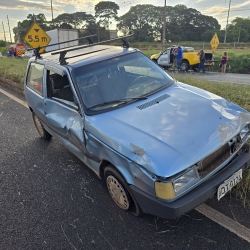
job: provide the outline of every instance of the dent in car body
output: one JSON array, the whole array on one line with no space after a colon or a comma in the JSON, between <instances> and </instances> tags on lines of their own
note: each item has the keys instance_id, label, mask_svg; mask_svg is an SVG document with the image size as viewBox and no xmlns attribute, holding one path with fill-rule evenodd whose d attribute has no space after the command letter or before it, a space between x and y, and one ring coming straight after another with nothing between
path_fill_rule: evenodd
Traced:
<instances>
[{"instance_id":1,"label":"dent in car body","mask_svg":"<svg viewBox=\"0 0 250 250\"><path fill-rule=\"evenodd\" d=\"M149 173L146 169L144 169L134 161L126 157L119 152L115 150L96 137L91 133L87 130L91 127L88 125L86 125L86 137L85 135L86 141L86 149L89 154L93 155L97 155L103 161L107 161L114 165L122 175L125 179L128 184L137 186L152 195L155 195L154 190L154 182L155 178L153 174ZM90 159L88 161L94 171L101 179L100 167L101 163ZM92 131L94 130L89 129Z\"/></svg>"}]
</instances>

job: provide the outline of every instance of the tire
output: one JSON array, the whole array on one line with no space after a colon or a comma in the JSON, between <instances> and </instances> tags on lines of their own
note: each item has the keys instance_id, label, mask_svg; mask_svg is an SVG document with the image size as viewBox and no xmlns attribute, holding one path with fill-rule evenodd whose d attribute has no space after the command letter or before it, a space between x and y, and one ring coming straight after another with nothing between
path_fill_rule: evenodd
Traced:
<instances>
[{"instance_id":1,"label":"tire","mask_svg":"<svg viewBox=\"0 0 250 250\"><path fill-rule=\"evenodd\" d=\"M187 60L183 60L181 64L181 70L186 71L188 71L190 67L190 65L188 61Z\"/></svg>"},{"instance_id":2,"label":"tire","mask_svg":"<svg viewBox=\"0 0 250 250\"><path fill-rule=\"evenodd\" d=\"M44 128L39 119L33 111L32 113L32 117L36 128L39 134L42 139L47 140L51 139L52 135L44 129Z\"/></svg>"},{"instance_id":3,"label":"tire","mask_svg":"<svg viewBox=\"0 0 250 250\"><path fill-rule=\"evenodd\" d=\"M118 171L110 164L104 169L104 175L107 187L110 194L113 200L120 208L133 214L133 215L138 217L143 215L143 213L137 202L130 191L128 185L124 179Z\"/></svg>"}]
</instances>

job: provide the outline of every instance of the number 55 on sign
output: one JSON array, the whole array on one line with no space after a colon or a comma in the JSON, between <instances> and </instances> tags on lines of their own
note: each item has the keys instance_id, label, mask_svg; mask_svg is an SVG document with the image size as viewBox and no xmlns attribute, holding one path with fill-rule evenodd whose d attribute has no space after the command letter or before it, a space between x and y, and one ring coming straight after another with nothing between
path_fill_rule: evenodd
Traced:
<instances>
[{"instance_id":1,"label":"number 55 on sign","mask_svg":"<svg viewBox=\"0 0 250 250\"><path fill-rule=\"evenodd\" d=\"M24 39L32 48L36 48L40 46L40 47L45 46L46 46L50 43L51 39L40 26L36 23L35 22L25 36ZM45 49L43 48L39 50L39 53L43 53Z\"/></svg>"}]
</instances>

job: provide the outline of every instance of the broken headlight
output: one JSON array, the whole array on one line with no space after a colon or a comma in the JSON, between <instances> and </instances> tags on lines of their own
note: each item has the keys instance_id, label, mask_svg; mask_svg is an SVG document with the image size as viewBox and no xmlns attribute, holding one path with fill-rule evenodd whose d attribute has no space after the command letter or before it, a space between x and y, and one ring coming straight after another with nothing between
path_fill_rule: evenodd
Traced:
<instances>
[{"instance_id":1,"label":"broken headlight","mask_svg":"<svg viewBox=\"0 0 250 250\"><path fill-rule=\"evenodd\" d=\"M249 134L249 124L247 124L241 131L239 135L240 135L241 140L243 140L245 137L246 136Z\"/></svg>"}]
</instances>

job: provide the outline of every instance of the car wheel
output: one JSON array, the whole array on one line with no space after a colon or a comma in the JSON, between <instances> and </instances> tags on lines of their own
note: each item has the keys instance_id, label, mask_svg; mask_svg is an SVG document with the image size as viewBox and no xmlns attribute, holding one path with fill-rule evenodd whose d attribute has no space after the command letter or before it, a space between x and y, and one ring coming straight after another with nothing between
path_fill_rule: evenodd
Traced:
<instances>
[{"instance_id":1,"label":"car wheel","mask_svg":"<svg viewBox=\"0 0 250 250\"><path fill-rule=\"evenodd\" d=\"M188 71L190 67L189 62L187 60L183 60L181 64L181 70L186 71Z\"/></svg>"},{"instance_id":2,"label":"car wheel","mask_svg":"<svg viewBox=\"0 0 250 250\"><path fill-rule=\"evenodd\" d=\"M130 193L128 185L124 179L118 171L110 164L104 169L104 175L107 187L110 194L113 200L121 209L129 211L131 213L136 216L141 216L144 214L143 213L137 202L131 193Z\"/></svg>"},{"instance_id":3,"label":"car wheel","mask_svg":"<svg viewBox=\"0 0 250 250\"><path fill-rule=\"evenodd\" d=\"M51 139L52 135L50 133L45 130L39 119L33 111L32 113L32 117L37 130L42 139L47 140Z\"/></svg>"}]
</instances>

